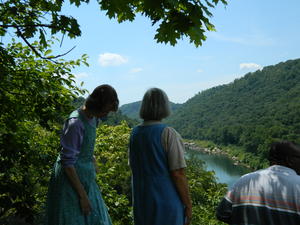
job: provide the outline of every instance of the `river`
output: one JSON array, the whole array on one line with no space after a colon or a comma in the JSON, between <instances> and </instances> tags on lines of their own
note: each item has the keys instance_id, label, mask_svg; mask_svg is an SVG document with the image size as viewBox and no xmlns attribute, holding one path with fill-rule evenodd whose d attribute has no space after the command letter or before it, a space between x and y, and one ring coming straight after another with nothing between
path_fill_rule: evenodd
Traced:
<instances>
[{"instance_id":1,"label":"river","mask_svg":"<svg viewBox=\"0 0 300 225\"><path fill-rule=\"evenodd\" d=\"M215 171L216 176L218 180L218 182L227 184L229 188L243 175L252 171L248 168L238 165L234 165L234 164L233 160L229 158L224 155L209 154L204 152L193 150L188 150L188 152L191 152L195 154L197 158L198 158L205 162L206 168L206 170L213 171Z\"/></svg>"}]
</instances>

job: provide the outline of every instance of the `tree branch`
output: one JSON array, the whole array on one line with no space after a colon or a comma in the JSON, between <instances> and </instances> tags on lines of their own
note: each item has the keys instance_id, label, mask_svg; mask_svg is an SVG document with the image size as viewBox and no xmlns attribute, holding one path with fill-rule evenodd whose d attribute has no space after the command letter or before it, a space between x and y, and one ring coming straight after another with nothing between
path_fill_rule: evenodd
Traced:
<instances>
[{"instance_id":1,"label":"tree branch","mask_svg":"<svg viewBox=\"0 0 300 225\"><path fill-rule=\"evenodd\" d=\"M17 29L21 27L43 27L54 28L58 28L58 27L48 24L39 24L23 25L7 24L1 24L0 27L6 28L10 28L12 27Z\"/></svg>"},{"instance_id":2,"label":"tree branch","mask_svg":"<svg viewBox=\"0 0 300 225\"><path fill-rule=\"evenodd\" d=\"M58 64L59 63L54 60L52 60L60 57L61 57L71 52L76 46L75 46L65 53L64 53L60 55L49 57L45 57L40 54L36 49L35 47L31 45L27 39L22 33L19 27L18 26L14 27L17 29L17 35L19 35L22 39L32 50L37 56L43 59L48 60L54 63Z\"/></svg>"},{"instance_id":3,"label":"tree branch","mask_svg":"<svg viewBox=\"0 0 300 225\"><path fill-rule=\"evenodd\" d=\"M74 33L70 30L64 29L64 31L61 27L49 24L29 24L21 25L17 24L19 25L13 24L0 24L0 28L14 28L18 30L21 28L32 27L44 27L52 29L55 28L60 30L66 32L76 35L76 33Z\"/></svg>"},{"instance_id":4,"label":"tree branch","mask_svg":"<svg viewBox=\"0 0 300 225\"><path fill-rule=\"evenodd\" d=\"M68 54L69 53L74 49L75 49L76 46L73 47L68 51L62 54L51 57L47 58L49 59L53 59L61 57Z\"/></svg>"}]
</instances>

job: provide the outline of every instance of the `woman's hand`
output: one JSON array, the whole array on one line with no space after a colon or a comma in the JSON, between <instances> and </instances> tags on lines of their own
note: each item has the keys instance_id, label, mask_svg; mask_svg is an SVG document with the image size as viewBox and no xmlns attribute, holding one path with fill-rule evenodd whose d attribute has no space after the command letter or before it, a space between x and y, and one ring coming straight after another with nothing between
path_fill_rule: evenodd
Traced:
<instances>
[{"instance_id":1,"label":"woman's hand","mask_svg":"<svg viewBox=\"0 0 300 225\"><path fill-rule=\"evenodd\" d=\"M92 209L90 201L87 196L83 196L85 197L80 198L80 203L81 209L84 215L86 215L86 216L90 214L92 210Z\"/></svg>"},{"instance_id":2,"label":"woman's hand","mask_svg":"<svg viewBox=\"0 0 300 225\"><path fill-rule=\"evenodd\" d=\"M81 183L76 171L76 170L73 165L68 167L65 167L64 170L71 184L76 191L78 195L80 203L80 206L82 210L83 214L88 215L91 211L92 209L90 201L88 198L88 196L82 184Z\"/></svg>"},{"instance_id":3,"label":"woman's hand","mask_svg":"<svg viewBox=\"0 0 300 225\"><path fill-rule=\"evenodd\" d=\"M183 225L189 225L191 223L192 215L192 207L186 207L185 210L185 224Z\"/></svg>"},{"instance_id":4,"label":"woman's hand","mask_svg":"<svg viewBox=\"0 0 300 225\"><path fill-rule=\"evenodd\" d=\"M183 168L179 169L170 171L171 177L172 179L178 192L183 204L185 205L185 221L184 225L188 225L191 223L192 213L192 203L190 195L189 190L187 179L185 173L185 169Z\"/></svg>"},{"instance_id":5,"label":"woman's hand","mask_svg":"<svg viewBox=\"0 0 300 225\"><path fill-rule=\"evenodd\" d=\"M93 156L93 161L96 173L99 173L100 170L96 160L95 156Z\"/></svg>"}]
</instances>

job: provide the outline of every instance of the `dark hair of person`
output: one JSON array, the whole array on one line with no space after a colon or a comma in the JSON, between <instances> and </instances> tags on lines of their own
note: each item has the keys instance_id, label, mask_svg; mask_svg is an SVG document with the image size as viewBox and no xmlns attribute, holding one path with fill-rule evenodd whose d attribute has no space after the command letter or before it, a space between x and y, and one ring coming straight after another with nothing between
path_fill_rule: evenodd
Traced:
<instances>
[{"instance_id":1,"label":"dark hair of person","mask_svg":"<svg viewBox=\"0 0 300 225\"><path fill-rule=\"evenodd\" d=\"M293 143L289 141L279 141L281 142L276 142L272 143L270 147L268 159L271 164L286 165L287 163L287 157L292 155L295 151L296 152L298 147Z\"/></svg>"},{"instance_id":2,"label":"dark hair of person","mask_svg":"<svg viewBox=\"0 0 300 225\"><path fill-rule=\"evenodd\" d=\"M169 116L171 112L168 98L165 92L162 90L158 88L152 88L148 90L147 91L144 95L139 113L141 118L145 121L154 120L160 120Z\"/></svg>"},{"instance_id":3,"label":"dark hair of person","mask_svg":"<svg viewBox=\"0 0 300 225\"><path fill-rule=\"evenodd\" d=\"M91 94L88 97L85 102L85 106L89 111L93 112L98 113L102 111L111 104L111 111L116 111L118 110L119 100L116 92L114 88L109 85L105 84L99 86L95 88Z\"/></svg>"}]
</instances>

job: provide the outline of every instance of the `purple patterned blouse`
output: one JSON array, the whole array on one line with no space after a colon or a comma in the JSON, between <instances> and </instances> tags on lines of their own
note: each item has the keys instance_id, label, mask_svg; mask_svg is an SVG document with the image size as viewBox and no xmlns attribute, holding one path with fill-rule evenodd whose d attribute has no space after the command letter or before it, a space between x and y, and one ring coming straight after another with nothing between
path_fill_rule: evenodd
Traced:
<instances>
[{"instance_id":1,"label":"purple patterned blouse","mask_svg":"<svg viewBox=\"0 0 300 225\"><path fill-rule=\"evenodd\" d=\"M62 160L62 165L65 167L73 166L75 164L78 157L83 140L84 132L84 126L82 122L79 118L70 118L65 122L63 130L61 137L60 143L62 147L60 154L61 162ZM79 113L84 116L87 120L92 126L96 126L97 122L96 123L96 118L87 118L83 112L79 109L78 108Z\"/></svg>"}]
</instances>

